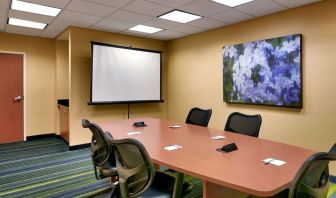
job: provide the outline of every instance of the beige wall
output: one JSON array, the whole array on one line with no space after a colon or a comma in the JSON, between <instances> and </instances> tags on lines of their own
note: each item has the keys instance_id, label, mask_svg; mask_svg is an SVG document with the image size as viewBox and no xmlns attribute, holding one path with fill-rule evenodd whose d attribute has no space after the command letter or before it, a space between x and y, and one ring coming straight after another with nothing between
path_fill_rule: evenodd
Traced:
<instances>
[{"instance_id":1,"label":"beige wall","mask_svg":"<svg viewBox=\"0 0 336 198\"><path fill-rule=\"evenodd\" d=\"M70 110L70 145L74 145L86 143L90 141L91 134L88 130L81 127L81 119L86 118L92 121L123 119L127 118L127 104L97 105L92 106L86 105L90 98L91 76L91 45L90 41L93 41L124 46L132 46L138 48L142 48L154 50L163 51L163 98L167 100L167 79L166 75L167 73L166 42L162 41L123 35L98 31L72 27L70 30ZM166 118L167 116L167 107L166 103L140 104L130 104L130 117L148 116Z\"/></svg>"},{"instance_id":2,"label":"beige wall","mask_svg":"<svg viewBox=\"0 0 336 198\"><path fill-rule=\"evenodd\" d=\"M56 95L57 99L68 99L69 97L69 43L68 41L60 40L56 40L56 66L57 64L56 71Z\"/></svg>"},{"instance_id":3,"label":"beige wall","mask_svg":"<svg viewBox=\"0 0 336 198\"><path fill-rule=\"evenodd\" d=\"M61 99L68 99L69 97L69 42L66 40L56 40L56 100ZM60 112L59 107L56 113L56 134L60 134Z\"/></svg>"},{"instance_id":4,"label":"beige wall","mask_svg":"<svg viewBox=\"0 0 336 198\"><path fill-rule=\"evenodd\" d=\"M55 81L55 75L56 71L55 62L55 41L52 39L39 38L27 36L23 36L3 33L0 33L0 51L22 52L26 54L26 93L25 98L26 104L26 135L30 136L55 132L55 114L56 110L55 89L56 88Z\"/></svg>"},{"instance_id":5,"label":"beige wall","mask_svg":"<svg viewBox=\"0 0 336 198\"><path fill-rule=\"evenodd\" d=\"M327 0L322 2L268 16L267 16L195 35L175 40L168 43L169 54L168 85L168 118L174 120L183 122L190 108L196 106L213 109L213 115L208 126L212 128L223 129L227 117L231 112L238 111L250 114L261 113L263 120L260 134L261 138L269 139L316 150L327 150L336 140L336 90L336 58L335 54L336 34L336 16L335 11L336 1ZM303 106L302 110L248 105L234 105L223 102L223 95L222 86L223 82L222 71L222 46L287 35L296 33L303 33Z\"/></svg>"},{"instance_id":6,"label":"beige wall","mask_svg":"<svg viewBox=\"0 0 336 198\"><path fill-rule=\"evenodd\" d=\"M88 106L90 90L90 41L94 41L126 46L164 51L163 66L163 97L166 103L160 104L131 104L131 117L146 116L152 116L170 119L183 122L190 108L196 106L213 109L213 116L210 122L210 127L222 129L229 113L239 111L252 114L259 113L263 116L263 122L260 137L318 150L327 150L336 139L336 134L333 130L336 116L336 94L334 90L336 83L335 73L336 67L336 57L334 53L334 46L336 42L336 16L333 9L336 5L336 1L326 0L322 2L276 14L202 33L168 42L168 48L166 48L166 42L143 38L78 28L70 28L69 34L70 58L69 82L58 80L66 76L57 75L66 68L66 58L67 44L57 42L53 39L48 39L0 33L0 51L26 52L27 72L27 93L26 97L27 107L27 136L55 132L57 120L56 101L58 97L67 97L70 91L70 145L88 143L91 135L87 130L83 130L80 125L80 119L85 118L95 121L102 120L123 119L127 117L127 105L122 104L114 105ZM226 45L286 35L296 33L303 33L303 110L247 105L230 105L222 102L222 47ZM56 68L56 62L62 66ZM68 91L65 84L70 84Z\"/></svg>"}]
</instances>

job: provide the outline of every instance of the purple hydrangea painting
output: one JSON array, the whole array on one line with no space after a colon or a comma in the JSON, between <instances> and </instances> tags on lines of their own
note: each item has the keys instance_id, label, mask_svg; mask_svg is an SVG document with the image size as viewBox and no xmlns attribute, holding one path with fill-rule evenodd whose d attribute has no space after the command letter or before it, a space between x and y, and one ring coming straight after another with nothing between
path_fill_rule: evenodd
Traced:
<instances>
[{"instance_id":1,"label":"purple hydrangea painting","mask_svg":"<svg viewBox=\"0 0 336 198\"><path fill-rule=\"evenodd\" d=\"M234 45L227 46L223 48L223 77L224 101L231 103L242 103L268 105L287 107L302 108L301 58L301 46L302 34L293 35L263 40Z\"/></svg>"}]
</instances>

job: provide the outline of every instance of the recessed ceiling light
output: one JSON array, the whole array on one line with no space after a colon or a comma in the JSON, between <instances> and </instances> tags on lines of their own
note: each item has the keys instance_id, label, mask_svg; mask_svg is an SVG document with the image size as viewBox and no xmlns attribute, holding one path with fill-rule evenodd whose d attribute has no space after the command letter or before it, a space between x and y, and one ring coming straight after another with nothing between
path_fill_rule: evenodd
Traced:
<instances>
[{"instance_id":1,"label":"recessed ceiling light","mask_svg":"<svg viewBox=\"0 0 336 198\"><path fill-rule=\"evenodd\" d=\"M160 31L164 29L149 26L141 25L137 25L131 28L129 28L129 30L141 32L146 33L155 33Z\"/></svg>"},{"instance_id":2,"label":"recessed ceiling light","mask_svg":"<svg viewBox=\"0 0 336 198\"><path fill-rule=\"evenodd\" d=\"M234 7L248 2L255 1L253 0L210 0L221 4L222 4L232 7Z\"/></svg>"},{"instance_id":3,"label":"recessed ceiling light","mask_svg":"<svg viewBox=\"0 0 336 198\"><path fill-rule=\"evenodd\" d=\"M182 23L186 23L203 17L189 13L177 10L174 10L158 17L160 18L173 21Z\"/></svg>"},{"instance_id":4,"label":"recessed ceiling light","mask_svg":"<svg viewBox=\"0 0 336 198\"><path fill-rule=\"evenodd\" d=\"M9 18L8 23L8 24L13 25L19 26L32 28L39 29L43 29L45 28L47 24L36 22L24 20L13 18Z\"/></svg>"},{"instance_id":5,"label":"recessed ceiling light","mask_svg":"<svg viewBox=\"0 0 336 198\"><path fill-rule=\"evenodd\" d=\"M17 0L12 0L11 9L16 10L27 12L44 15L51 16L56 16L61 10L62 9L50 7L37 4L31 3L26 2Z\"/></svg>"}]
</instances>

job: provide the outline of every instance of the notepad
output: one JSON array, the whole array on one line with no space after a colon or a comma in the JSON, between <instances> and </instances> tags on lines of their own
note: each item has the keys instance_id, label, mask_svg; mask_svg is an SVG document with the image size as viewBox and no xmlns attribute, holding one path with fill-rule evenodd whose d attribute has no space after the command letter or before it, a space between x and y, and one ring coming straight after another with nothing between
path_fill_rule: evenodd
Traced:
<instances>
[{"instance_id":1,"label":"notepad","mask_svg":"<svg viewBox=\"0 0 336 198\"><path fill-rule=\"evenodd\" d=\"M176 150L182 148L182 146L174 144L173 145L169 145L165 147L164 148L164 149L169 151Z\"/></svg>"},{"instance_id":2,"label":"notepad","mask_svg":"<svg viewBox=\"0 0 336 198\"><path fill-rule=\"evenodd\" d=\"M128 134L126 135L137 135L141 133L142 132L136 131L131 131L126 133Z\"/></svg>"},{"instance_id":3,"label":"notepad","mask_svg":"<svg viewBox=\"0 0 336 198\"><path fill-rule=\"evenodd\" d=\"M280 160L273 158L268 158L263 160L262 161L266 164L264 165L270 164L278 166L280 166L286 163L285 161Z\"/></svg>"},{"instance_id":4,"label":"notepad","mask_svg":"<svg viewBox=\"0 0 336 198\"><path fill-rule=\"evenodd\" d=\"M182 126L178 125L173 125L169 126L169 128L180 128Z\"/></svg>"},{"instance_id":5,"label":"notepad","mask_svg":"<svg viewBox=\"0 0 336 198\"><path fill-rule=\"evenodd\" d=\"M224 138L226 137L224 136L218 135L220 136L212 136L211 138L215 140L225 139Z\"/></svg>"}]
</instances>

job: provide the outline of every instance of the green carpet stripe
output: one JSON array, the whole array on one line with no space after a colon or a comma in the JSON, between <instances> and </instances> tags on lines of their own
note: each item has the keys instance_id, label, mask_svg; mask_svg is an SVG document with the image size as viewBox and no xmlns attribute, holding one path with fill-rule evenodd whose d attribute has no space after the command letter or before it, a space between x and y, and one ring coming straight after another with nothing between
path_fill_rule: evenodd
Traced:
<instances>
[{"instance_id":1,"label":"green carpet stripe","mask_svg":"<svg viewBox=\"0 0 336 198\"><path fill-rule=\"evenodd\" d=\"M0 145L0 198L7 198L71 198L75 197L79 198L94 197L104 198L108 196L111 189L111 185L108 179L100 180L95 179L89 148L72 151L68 151L68 146L61 140L53 137L24 142L20 142ZM202 198L202 181L196 179L186 175L184 180L190 183L193 187L192 192L182 198Z\"/></svg>"},{"instance_id":2,"label":"green carpet stripe","mask_svg":"<svg viewBox=\"0 0 336 198\"><path fill-rule=\"evenodd\" d=\"M95 195L101 194L101 192L105 192L101 195L105 196L109 195L112 190L111 186L109 182L105 182L106 185L105 189L103 186L99 186L99 188L95 188L98 190L96 190L89 188L85 188L87 189L80 192L82 193L76 196L73 197L77 198L81 198L92 197L96 197Z\"/></svg>"},{"instance_id":3,"label":"green carpet stripe","mask_svg":"<svg viewBox=\"0 0 336 198\"><path fill-rule=\"evenodd\" d=\"M69 175L65 177L53 180L49 180L45 182L33 184L34 185L30 185L23 187L17 188L13 190L5 191L0 192L0 196L5 196L7 195L12 196L14 195L20 197L24 195L26 197L32 196L37 197L36 193L40 194L41 195L45 194L49 194L49 192L54 192L52 191L68 188L72 188L75 186L77 186L90 181L92 180L94 181L96 180L92 178L92 173L91 171L87 171L79 174L75 174Z\"/></svg>"},{"instance_id":4,"label":"green carpet stripe","mask_svg":"<svg viewBox=\"0 0 336 198\"><path fill-rule=\"evenodd\" d=\"M75 189L72 189L55 194L52 194L52 197L68 198L79 197L88 197L93 195L93 196L98 193L108 191L106 192L110 192L111 190L111 186L108 180L106 178L105 180L101 180L87 184Z\"/></svg>"},{"instance_id":5,"label":"green carpet stripe","mask_svg":"<svg viewBox=\"0 0 336 198\"><path fill-rule=\"evenodd\" d=\"M24 149L30 151L27 149L46 150L44 149L46 146L51 147L58 147L66 150L67 146L63 144L65 143L60 141L58 142L50 142L37 144L26 146L25 145ZM17 146L19 147L12 147L14 148L0 150L0 155L5 154L9 154L18 152L22 152L22 149L24 148Z\"/></svg>"},{"instance_id":6,"label":"green carpet stripe","mask_svg":"<svg viewBox=\"0 0 336 198\"><path fill-rule=\"evenodd\" d=\"M328 196L326 197L331 198L336 198L336 184L332 183L328 183L330 184L329 189Z\"/></svg>"},{"instance_id":7,"label":"green carpet stripe","mask_svg":"<svg viewBox=\"0 0 336 198\"><path fill-rule=\"evenodd\" d=\"M28 178L32 178L38 176L52 174L56 172L61 172L67 170L72 170L72 169L76 170L76 168L86 166L84 167L88 166L93 169L91 160L87 159L84 159L79 161L79 160L67 163L56 164L53 166L48 166L37 169L28 170L23 172L21 171L6 175L0 177L0 185L6 183L8 183L12 181L21 181Z\"/></svg>"},{"instance_id":8,"label":"green carpet stripe","mask_svg":"<svg viewBox=\"0 0 336 198\"><path fill-rule=\"evenodd\" d=\"M33 167L46 166L49 164L51 165L56 163L65 163L69 161L84 159L88 159L89 155L86 151L82 150L84 151L73 152L69 152L69 158L66 158L64 152L63 153L59 153L52 155L50 154L46 156L41 156L33 158L30 158L26 160L24 159L13 161L8 162L0 164L0 176L3 174L10 174L13 172L17 171L21 171L25 169L30 169Z\"/></svg>"},{"instance_id":9,"label":"green carpet stripe","mask_svg":"<svg viewBox=\"0 0 336 198\"><path fill-rule=\"evenodd\" d=\"M24 141L11 143L0 144L0 150L9 150L15 148L24 148L33 145L40 145L42 144L47 145L51 143L59 142L63 142L64 144L63 140L59 139L52 137L54 138L45 138L37 140L28 141ZM65 143L64 145L66 145Z\"/></svg>"},{"instance_id":10,"label":"green carpet stripe","mask_svg":"<svg viewBox=\"0 0 336 198\"><path fill-rule=\"evenodd\" d=\"M8 154L1 154L0 157L0 162L4 162L9 161L21 159L26 157L28 157L26 156L33 157L55 153L62 152L64 152L64 149L60 148L58 148L51 151L42 149L38 150L27 150L23 151L13 154L14 153Z\"/></svg>"},{"instance_id":11,"label":"green carpet stripe","mask_svg":"<svg viewBox=\"0 0 336 198\"><path fill-rule=\"evenodd\" d=\"M47 182L45 181L51 180L55 180L66 176L70 174L78 174L87 171L87 170L92 168L92 164L85 166L79 166L79 168L69 169L71 170L58 171L54 173L44 174L34 174L34 177L26 177L21 180L18 181L14 179L5 184L1 185L0 186L1 189L4 190L8 190L16 188L21 188L25 186L32 185L36 183ZM57 169L53 170L56 171L56 170Z\"/></svg>"},{"instance_id":12,"label":"green carpet stripe","mask_svg":"<svg viewBox=\"0 0 336 198\"><path fill-rule=\"evenodd\" d=\"M27 197L52 197L53 194L69 190L74 190L88 184L97 182L96 178L92 178L92 172L90 171L85 175L77 177L72 179L68 178L65 180L57 181L46 186L42 186L36 187L30 191L26 191L23 195Z\"/></svg>"}]
</instances>

